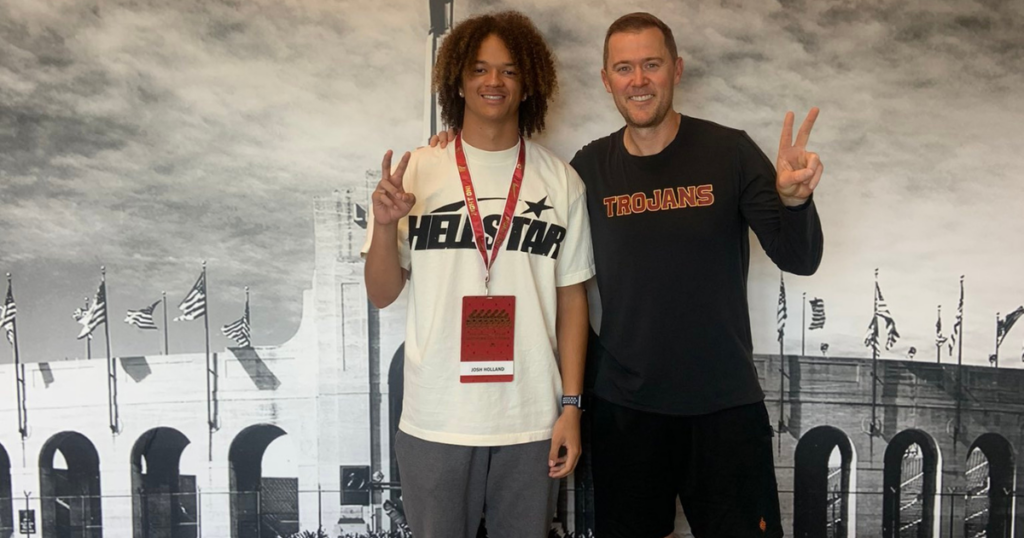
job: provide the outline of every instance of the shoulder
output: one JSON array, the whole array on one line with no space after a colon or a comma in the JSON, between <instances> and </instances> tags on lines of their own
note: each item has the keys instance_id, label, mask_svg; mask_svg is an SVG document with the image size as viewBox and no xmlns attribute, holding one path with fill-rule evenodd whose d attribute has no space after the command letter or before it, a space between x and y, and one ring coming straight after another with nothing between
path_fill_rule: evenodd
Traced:
<instances>
[{"instance_id":1,"label":"shoulder","mask_svg":"<svg viewBox=\"0 0 1024 538\"><path fill-rule=\"evenodd\" d=\"M547 148L539 144L526 140L527 159L527 163L538 167L546 171L552 171L564 176L564 171L571 168L568 163Z\"/></svg>"},{"instance_id":2,"label":"shoulder","mask_svg":"<svg viewBox=\"0 0 1024 538\"><path fill-rule=\"evenodd\" d=\"M689 117L684 115L680 127L680 134L685 133L685 144L695 147L701 148L710 155L714 154L726 159L737 160L742 167L755 162L759 164L770 163L764 153L747 133L743 130L726 126L707 120Z\"/></svg>"},{"instance_id":3,"label":"shoulder","mask_svg":"<svg viewBox=\"0 0 1024 538\"><path fill-rule=\"evenodd\" d=\"M546 175L550 174L550 178L566 185L571 192L582 192L582 181L574 168L567 162L542 145L527 141L527 163L531 162Z\"/></svg>"},{"instance_id":4,"label":"shoulder","mask_svg":"<svg viewBox=\"0 0 1024 538\"><path fill-rule=\"evenodd\" d=\"M434 175L441 174L446 170L454 165L455 159L453 146L449 145L449 147L444 149L436 147L423 146L412 150L406 174L407 181L419 181L426 180ZM398 163L401 155L394 155L392 161L395 167Z\"/></svg>"},{"instance_id":5,"label":"shoulder","mask_svg":"<svg viewBox=\"0 0 1024 538\"><path fill-rule=\"evenodd\" d=\"M599 157L608 155L617 143L621 143L621 137L625 127L607 136L591 141L578 151L572 161L573 165L579 167L592 162Z\"/></svg>"},{"instance_id":6,"label":"shoulder","mask_svg":"<svg viewBox=\"0 0 1024 538\"><path fill-rule=\"evenodd\" d=\"M454 159L454 145L449 143L448 147L443 149L439 147L422 146L411 151L411 158L410 162L414 161L420 164L445 163Z\"/></svg>"},{"instance_id":7,"label":"shoulder","mask_svg":"<svg viewBox=\"0 0 1024 538\"><path fill-rule=\"evenodd\" d=\"M680 131L692 133L702 138L714 140L721 142L730 141L737 143L745 139L749 140L749 138L743 130L722 125L708 120L681 115Z\"/></svg>"}]
</instances>

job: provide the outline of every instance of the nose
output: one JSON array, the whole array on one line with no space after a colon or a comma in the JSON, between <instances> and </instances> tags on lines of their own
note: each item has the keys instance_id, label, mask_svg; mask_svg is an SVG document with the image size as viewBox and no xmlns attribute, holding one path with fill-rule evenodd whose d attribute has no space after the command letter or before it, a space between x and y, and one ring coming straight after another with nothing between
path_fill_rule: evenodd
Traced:
<instances>
[{"instance_id":1,"label":"nose","mask_svg":"<svg viewBox=\"0 0 1024 538\"><path fill-rule=\"evenodd\" d=\"M646 75L642 69L634 69L631 83L635 86L641 86L645 85L646 81Z\"/></svg>"},{"instance_id":2,"label":"nose","mask_svg":"<svg viewBox=\"0 0 1024 538\"><path fill-rule=\"evenodd\" d=\"M492 69L487 72L485 83L489 86L501 86L503 81L498 69Z\"/></svg>"}]
</instances>

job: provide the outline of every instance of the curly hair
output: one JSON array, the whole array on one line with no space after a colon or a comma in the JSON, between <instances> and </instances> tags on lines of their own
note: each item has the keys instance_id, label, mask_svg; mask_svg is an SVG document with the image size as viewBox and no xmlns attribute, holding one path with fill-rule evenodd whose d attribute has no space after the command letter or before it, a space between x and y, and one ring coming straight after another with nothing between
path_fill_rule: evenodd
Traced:
<instances>
[{"instance_id":1,"label":"curly hair","mask_svg":"<svg viewBox=\"0 0 1024 538\"><path fill-rule=\"evenodd\" d=\"M437 95L443 122L450 127L462 128L465 110L465 99L459 95L463 73L474 65L480 45L488 36L495 35L503 41L520 73L520 79L526 100L518 105L518 126L520 134L528 137L543 131L549 101L557 91L557 77L552 53L541 34L527 16L517 11L505 11L471 18L456 25L440 46L434 68L432 86Z\"/></svg>"}]
</instances>

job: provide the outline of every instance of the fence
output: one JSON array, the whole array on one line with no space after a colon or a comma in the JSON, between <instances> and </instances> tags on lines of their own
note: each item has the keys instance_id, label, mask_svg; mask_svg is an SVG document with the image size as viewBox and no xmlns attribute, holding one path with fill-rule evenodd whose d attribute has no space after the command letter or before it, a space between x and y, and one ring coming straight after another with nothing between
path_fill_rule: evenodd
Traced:
<instances>
[{"instance_id":1,"label":"fence","mask_svg":"<svg viewBox=\"0 0 1024 538\"><path fill-rule=\"evenodd\" d=\"M210 492L199 490L183 493L138 493L128 496L87 496L65 495L28 498L28 504L35 512L36 536L60 538L203 538L286 538L291 536L342 538L406 538L397 522L402 520L401 504L392 502L385 492L381 505L325 508L324 497L339 498L341 491L309 491L273 486L247 492ZM945 489L929 497L915 488L888 495L875 491L827 491L822 503L813 503L801 514L793 514L794 494L792 490L779 490L784 529L787 536L818 538L922 538L1024 538L1024 514L1017 516L1016 506L1023 502L1017 492L995 491L976 485L962 490ZM592 491L570 490L576 506L567 506L563 495L551 536L593 537L593 518ZM26 497L0 500L0 538L19 537L19 514L26 506ZM692 537L682 516L677 526L678 538ZM228 536L209 529L233 529ZM304 524L300 524L300 505L303 509ZM889 502L892 509L886 514L884 503ZM315 510L315 523L307 511Z\"/></svg>"}]
</instances>

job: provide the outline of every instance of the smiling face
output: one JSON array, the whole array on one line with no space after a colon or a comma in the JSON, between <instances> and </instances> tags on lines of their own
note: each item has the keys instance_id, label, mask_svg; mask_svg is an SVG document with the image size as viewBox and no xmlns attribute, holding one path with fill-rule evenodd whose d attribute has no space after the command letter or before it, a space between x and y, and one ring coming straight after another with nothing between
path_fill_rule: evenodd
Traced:
<instances>
[{"instance_id":1,"label":"smiling face","mask_svg":"<svg viewBox=\"0 0 1024 538\"><path fill-rule=\"evenodd\" d=\"M608 41L608 59L602 73L602 79L607 91L612 94L616 106L628 126L635 128L651 128L660 125L672 110L674 86L680 81L684 63L680 57L673 60L661 31L656 28L647 28L637 32L621 32L611 35Z\"/></svg>"},{"instance_id":2,"label":"smiling face","mask_svg":"<svg viewBox=\"0 0 1024 538\"><path fill-rule=\"evenodd\" d=\"M475 62L468 65L462 76L461 87L465 100L464 128L470 128L475 121L478 125L489 124L507 125L511 123L518 127L518 112L523 93L519 72L508 49L500 38L493 34L488 36L480 43Z\"/></svg>"}]
</instances>

